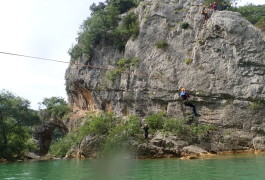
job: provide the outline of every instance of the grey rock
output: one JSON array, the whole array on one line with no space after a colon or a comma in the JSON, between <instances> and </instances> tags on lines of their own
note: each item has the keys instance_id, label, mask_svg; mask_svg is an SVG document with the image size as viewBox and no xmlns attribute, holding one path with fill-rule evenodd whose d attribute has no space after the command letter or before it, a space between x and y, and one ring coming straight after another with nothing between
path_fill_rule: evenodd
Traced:
<instances>
[{"instance_id":1,"label":"grey rock","mask_svg":"<svg viewBox=\"0 0 265 180\"><path fill-rule=\"evenodd\" d=\"M199 123L212 124L219 128L215 135L213 135L205 145L205 149L216 151L243 150L253 148L252 140L257 135L263 138L265 130L265 120L264 103L258 108L248 108L258 100L265 101L265 35L238 13L227 11L218 11L213 13L208 21L204 22L203 17L200 13L202 0L193 1L189 0L146 1L133 10L138 16L140 30L137 38L129 40L126 44L125 51L121 52L116 48L103 42L94 48L94 53L91 59L83 57L74 60L75 62L110 68L115 68L115 62L120 58L138 57L140 59L137 66L128 68L131 73L122 73L112 82L108 77L111 71L70 65L67 70L65 76L68 87L67 91L69 102L75 111L97 111L114 112L116 116L138 115L142 117L162 111L175 118L187 118L186 114L191 112L190 108L184 106L178 96L180 87L185 87L191 96L190 101L196 106L200 116L195 118ZM159 153L167 148L176 147L177 140L168 140L157 133L155 138L150 141L150 145L142 144L137 148L146 152L154 152ZM165 51L154 46L160 40L166 40L169 46ZM221 133L227 129L242 132L235 135L226 135ZM187 22L189 26L186 30L180 27L183 22Z\"/></svg>"},{"instance_id":2,"label":"grey rock","mask_svg":"<svg viewBox=\"0 0 265 180\"><path fill-rule=\"evenodd\" d=\"M182 151L184 151L181 153L186 155L189 154L203 154L207 153L207 151L199 147L194 145L189 145L191 146L184 147Z\"/></svg>"}]
</instances>

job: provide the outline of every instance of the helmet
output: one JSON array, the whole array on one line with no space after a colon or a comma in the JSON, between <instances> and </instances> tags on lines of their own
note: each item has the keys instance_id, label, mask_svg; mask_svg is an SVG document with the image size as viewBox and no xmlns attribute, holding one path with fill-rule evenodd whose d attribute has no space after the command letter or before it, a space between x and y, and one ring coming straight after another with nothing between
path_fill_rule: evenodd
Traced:
<instances>
[{"instance_id":1,"label":"helmet","mask_svg":"<svg viewBox=\"0 0 265 180\"><path fill-rule=\"evenodd\" d=\"M185 88L181 88L181 91L185 91Z\"/></svg>"}]
</instances>

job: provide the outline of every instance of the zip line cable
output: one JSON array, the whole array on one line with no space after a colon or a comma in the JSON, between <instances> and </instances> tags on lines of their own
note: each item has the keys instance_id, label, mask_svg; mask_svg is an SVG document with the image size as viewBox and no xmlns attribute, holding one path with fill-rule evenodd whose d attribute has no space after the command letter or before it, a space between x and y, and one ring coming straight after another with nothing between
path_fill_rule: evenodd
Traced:
<instances>
[{"instance_id":1,"label":"zip line cable","mask_svg":"<svg viewBox=\"0 0 265 180\"><path fill-rule=\"evenodd\" d=\"M70 65L82 66L83 68L83 66L92 68L96 69L111 70L116 70L113 68L107 68L99 66L88 65L79 63L72 63L64 61L52 59L38 57L26 55L17 54L13 53L4 52L0 52L0 54L10 55L15 56L25 57L28 58L37 59L41 60L50 61L61 63L66 63ZM134 73L126 71L122 71L122 72L137 75Z\"/></svg>"},{"instance_id":2,"label":"zip line cable","mask_svg":"<svg viewBox=\"0 0 265 180\"><path fill-rule=\"evenodd\" d=\"M29 58L42 60L46 61L50 61L60 63L66 63L70 65L68 66L74 65L79 66L92 68L96 69L111 70L117 70L114 68L108 68L100 66L96 66L83 64L79 63L73 63L65 61L58 60L54 59L44 58L33 56L19 54L6 52L1 52L0 50L0 54L16 56ZM120 71L120 72L134 75L138 77L140 77L144 79L148 77L147 76L139 74L140 73L136 73L127 71ZM155 79L159 79L164 80L169 78L163 78L155 77ZM165 89L163 88L158 88L161 89ZM150 76L149 79L151 78Z\"/></svg>"},{"instance_id":3,"label":"zip line cable","mask_svg":"<svg viewBox=\"0 0 265 180\"><path fill-rule=\"evenodd\" d=\"M18 54L5 52L0 52L0 54L10 55L15 56L25 57L34 59L38 59L42 60L51 61L63 63L69 63L69 62L57 60L45 58L43 58L32 56Z\"/></svg>"}]
</instances>

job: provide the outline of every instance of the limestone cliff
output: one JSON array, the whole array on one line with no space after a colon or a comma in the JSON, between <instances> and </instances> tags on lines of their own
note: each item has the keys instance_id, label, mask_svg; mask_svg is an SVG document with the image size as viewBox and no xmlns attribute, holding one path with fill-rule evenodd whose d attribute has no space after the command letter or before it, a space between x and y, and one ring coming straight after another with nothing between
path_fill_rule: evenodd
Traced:
<instances>
[{"instance_id":1,"label":"limestone cliff","mask_svg":"<svg viewBox=\"0 0 265 180\"><path fill-rule=\"evenodd\" d=\"M118 116L136 114L142 117L152 113L163 111L174 117L181 118L191 109L183 107L179 95L179 89L184 86L192 97L192 101L196 106L200 115L197 119L199 123L214 124L220 128L220 132L215 133L204 148L210 151L244 150L248 149L265 150L265 113L264 109L265 95L265 35L258 29L242 17L239 13L227 11L218 11L213 13L208 21L204 23L204 18L200 13L202 8L203 0L168 0L164 1L158 0L145 0L136 8L132 10L138 17L140 28L138 38L131 38L126 44L125 51L121 52L116 48L103 42L94 48L93 57L88 59L85 55L75 60L76 63L98 66L110 69L115 69L117 61L121 58L138 58L138 65L128 67L125 72L118 73L113 81L109 77L112 70L98 69L85 66L70 65L65 74L69 101L75 111L112 111ZM168 44L167 48L157 48L156 43L162 40ZM187 28L183 28L183 23L189 24Z\"/></svg>"}]
</instances>

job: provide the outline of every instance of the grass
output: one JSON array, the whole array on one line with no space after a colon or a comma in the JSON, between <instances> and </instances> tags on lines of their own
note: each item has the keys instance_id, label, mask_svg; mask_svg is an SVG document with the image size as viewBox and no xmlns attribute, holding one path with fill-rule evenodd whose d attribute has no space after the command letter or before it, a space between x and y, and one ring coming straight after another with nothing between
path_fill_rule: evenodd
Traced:
<instances>
[{"instance_id":1,"label":"grass","mask_svg":"<svg viewBox=\"0 0 265 180\"><path fill-rule=\"evenodd\" d=\"M185 22L181 24L181 28L184 29L190 28L188 27L190 26L189 23Z\"/></svg>"},{"instance_id":2,"label":"grass","mask_svg":"<svg viewBox=\"0 0 265 180\"><path fill-rule=\"evenodd\" d=\"M193 60L190 58L186 58L185 60L185 64L189 65Z\"/></svg>"},{"instance_id":3,"label":"grass","mask_svg":"<svg viewBox=\"0 0 265 180\"><path fill-rule=\"evenodd\" d=\"M155 44L156 47L160 49L166 50L167 49L169 45L167 41L165 40L160 40L162 41L157 41Z\"/></svg>"}]
</instances>

